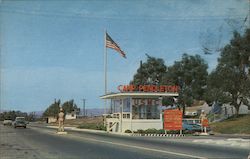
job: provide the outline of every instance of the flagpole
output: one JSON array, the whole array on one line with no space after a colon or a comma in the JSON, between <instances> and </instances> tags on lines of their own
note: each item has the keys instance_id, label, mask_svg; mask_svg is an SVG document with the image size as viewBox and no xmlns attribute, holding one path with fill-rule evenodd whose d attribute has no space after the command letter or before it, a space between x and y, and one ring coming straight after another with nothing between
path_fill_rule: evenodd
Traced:
<instances>
[{"instance_id":1,"label":"flagpole","mask_svg":"<svg viewBox=\"0 0 250 159\"><path fill-rule=\"evenodd\" d=\"M107 93L107 54L106 39L106 30L104 30L104 90L105 88L104 92L106 96ZM106 115L107 111L106 113L107 104L107 100L105 98L104 103L105 101L104 106L104 112Z\"/></svg>"}]
</instances>

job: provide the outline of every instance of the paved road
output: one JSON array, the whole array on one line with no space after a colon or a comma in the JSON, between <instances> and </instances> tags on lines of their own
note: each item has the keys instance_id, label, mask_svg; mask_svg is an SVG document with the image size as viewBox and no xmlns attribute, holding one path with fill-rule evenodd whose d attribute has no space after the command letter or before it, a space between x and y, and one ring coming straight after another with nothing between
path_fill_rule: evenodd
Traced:
<instances>
[{"instance_id":1,"label":"paved road","mask_svg":"<svg viewBox=\"0 0 250 159\"><path fill-rule=\"evenodd\" d=\"M30 158L38 159L42 158L49 159L92 159L110 159L114 158L135 159L179 158L230 158L234 159L241 158L247 158L250 151L249 148L238 146L209 143L205 144L197 142L192 142L195 140L199 140L201 137L190 137L174 139L170 138L154 137L134 137L113 135L101 133L80 132L68 131L68 135L57 135L54 129L45 128L41 126L30 126L26 129L19 128L15 129L11 127L3 127L1 124L0 129L0 159L7 159L17 158L32 159ZM215 138L212 140L223 140L220 138ZM202 138L201 140L207 140L207 138Z\"/></svg>"}]
</instances>

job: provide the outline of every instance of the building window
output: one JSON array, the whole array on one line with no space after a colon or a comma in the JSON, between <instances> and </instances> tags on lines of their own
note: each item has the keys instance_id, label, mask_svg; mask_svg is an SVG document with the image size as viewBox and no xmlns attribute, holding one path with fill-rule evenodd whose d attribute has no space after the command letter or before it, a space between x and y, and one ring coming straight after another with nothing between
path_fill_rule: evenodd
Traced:
<instances>
[{"instance_id":1,"label":"building window","mask_svg":"<svg viewBox=\"0 0 250 159\"><path fill-rule=\"evenodd\" d=\"M130 98L126 98L124 99L123 100L123 112L130 112Z\"/></svg>"},{"instance_id":2,"label":"building window","mask_svg":"<svg viewBox=\"0 0 250 159\"><path fill-rule=\"evenodd\" d=\"M123 118L126 119L130 119L130 113L125 113L127 114L123 114Z\"/></svg>"},{"instance_id":3,"label":"building window","mask_svg":"<svg viewBox=\"0 0 250 159\"><path fill-rule=\"evenodd\" d=\"M160 119L160 108L158 99L133 99L132 110L132 118L135 119Z\"/></svg>"},{"instance_id":4,"label":"building window","mask_svg":"<svg viewBox=\"0 0 250 159\"><path fill-rule=\"evenodd\" d=\"M111 100L111 113L120 113L121 111L121 100L119 99L120 100L115 99L113 100Z\"/></svg>"}]
</instances>

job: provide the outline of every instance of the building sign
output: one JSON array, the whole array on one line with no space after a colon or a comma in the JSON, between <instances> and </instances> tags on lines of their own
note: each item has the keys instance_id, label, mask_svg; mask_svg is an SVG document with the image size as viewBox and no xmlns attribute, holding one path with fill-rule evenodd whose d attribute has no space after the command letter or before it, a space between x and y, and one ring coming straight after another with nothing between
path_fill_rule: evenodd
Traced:
<instances>
[{"instance_id":1,"label":"building sign","mask_svg":"<svg viewBox=\"0 0 250 159\"><path fill-rule=\"evenodd\" d=\"M177 93L179 90L179 86L174 86L162 85L158 86L154 85L137 85L139 86L133 85L119 85L118 88L119 91L122 92L168 92Z\"/></svg>"},{"instance_id":2,"label":"building sign","mask_svg":"<svg viewBox=\"0 0 250 159\"><path fill-rule=\"evenodd\" d=\"M159 99L153 98L155 99L147 98L133 98L132 101L132 106L158 106L159 104Z\"/></svg>"},{"instance_id":3,"label":"building sign","mask_svg":"<svg viewBox=\"0 0 250 159\"><path fill-rule=\"evenodd\" d=\"M173 109L171 110L165 110L164 113L164 129L167 130L182 130L182 114L181 110L177 109Z\"/></svg>"}]
</instances>

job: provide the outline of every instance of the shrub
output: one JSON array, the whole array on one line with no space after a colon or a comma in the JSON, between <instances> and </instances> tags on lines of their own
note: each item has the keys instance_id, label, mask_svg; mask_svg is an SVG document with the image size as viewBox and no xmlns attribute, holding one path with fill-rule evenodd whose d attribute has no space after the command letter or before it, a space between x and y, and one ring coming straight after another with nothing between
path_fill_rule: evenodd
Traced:
<instances>
[{"instance_id":1,"label":"shrub","mask_svg":"<svg viewBox=\"0 0 250 159\"><path fill-rule=\"evenodd\" d=\"M161 129L159 129L158 131L157 129L157 134L165 134L165 130Z\"/></svg>"},{"instance_id":2,"label":"shrub","mask_svg":"<svg viewBox=\"0 0 250 159\"><path fill-rule=\"evenodd\" d=\"M126 132L124 133L132 133L132 131L128 129L124 131Z\"/></svg>"},{"instance_id":3,"label":"shrub","mask_svg":"<svg viewBox=\"0 0 250 159\"><path fill-rule=\"evenodd\" d=\"M83 124L77 127L78 128L83 129L87 129L102 130L106 130L106 127L102 124L97 124L89 123L85 123L87 124Z\"/></svg>"},{"instance_id":4,"label":"shrub","mask_svg":"<svg viewBox=\"0 0 250 159\"><path fill-rule=\"evenodd\" d=\"M139 130L135 131L135 133L144 134L145 132L145 131L141 129L137 129Z\"/></svg>"},{"instance_id":5,"label":"shrub","mask_svg":"<svg viewBox=\"0 0 250 159\"><path fill-rule=\"evenodd\" d=\"M99 130L105 130L106 132L106 127L102 124L100 124L96 126L96 129Z\"/></svg>"},{"instance_id":6,"label":"shrub","mask_svg":"<svg viewBox=\"0 0 250 159\"><path fill-rule=\"evenodd\" d=\"M144 131L146 132L144 133L149 134L156 134L157 133L157 129L148 129Z\"/></svg>"}]
</instances>

